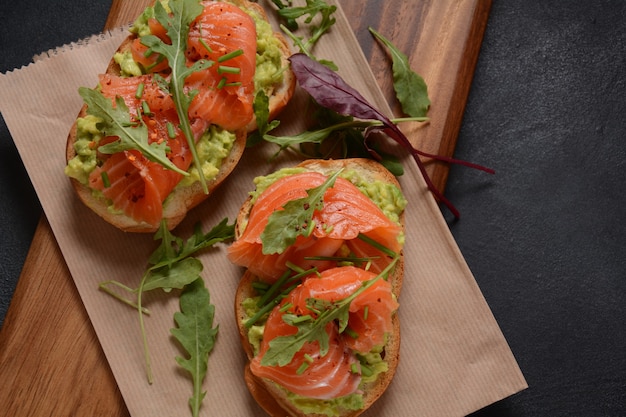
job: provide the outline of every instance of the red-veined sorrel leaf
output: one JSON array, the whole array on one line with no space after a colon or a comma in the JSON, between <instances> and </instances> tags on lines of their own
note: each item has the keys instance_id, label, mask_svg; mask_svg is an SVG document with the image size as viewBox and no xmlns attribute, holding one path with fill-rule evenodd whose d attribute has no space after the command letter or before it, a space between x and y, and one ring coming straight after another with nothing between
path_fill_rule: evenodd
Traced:
<instances>
[{"instance_id":1,"label":"red-veined sorrel leaf","mask_svg":"<svg viewBox=\"0 0 626 417\"><path fill-rule=\"evenodd\" d=\"M355 89L349 85L335 72L303 54L298 53L290 57L291 66L300 86L311 95L317 103L340 114L362 119L377 120L381 122L383 126L368 128L365 133L366 145L372 131L381 130L411 154L424 178L429 190L458 218L460 213L454 206L433 184L420 158L422 156L450 163L455 163L492 173L491 169L475 164L447 157L431 154L415 149L403 132L386 116L372 105ZM377 155L368 147L375 158Z\"/></svg>"}]
</instances>

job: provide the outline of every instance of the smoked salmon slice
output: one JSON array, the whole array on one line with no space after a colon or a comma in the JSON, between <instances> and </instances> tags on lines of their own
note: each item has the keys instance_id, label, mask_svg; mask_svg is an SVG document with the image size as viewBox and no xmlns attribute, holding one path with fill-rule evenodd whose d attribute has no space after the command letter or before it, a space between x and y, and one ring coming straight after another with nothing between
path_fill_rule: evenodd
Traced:
<instances>
[{"instance_id":1,"label":"smoked salmon slice","mask_svg":"<svg viewBox=\"0 0 626 417\"><path fill-rule=\"evenodd\" d=\"M207 69L195 72L185 80L185 89L195 94L190 106L188 115L196 142L210 125L217 125L229 131L243 129L253 118L254 77L256 66L256 30L254 21L248 14L233 4L203 0L203 11L190 26L186 57L188 66L200 59L209 59L215 63ZM157 53L150 54L140 39L134 39L130 48L134 60L142 65L149 74L140 76L125 77L108 74L100 76L100 86L103 95L115 102L116 97L121 97L137 122L141 116L148 129L148 142L166 142L169 149L168 157L178 168L187 171L192 162L191 152L184 136L179 128L179 119L171 95L162 89L154 77L155 72L165 79L169 76L169 65ZM181 174L167 170L157 163L149 160L136 151L124 151L114 155L99 155L103 163L90 174L89 181L91 187L102 192L104 196L113 201L113 206L138 221L142 221L156 226L162 217L162 203L182 178ZM148 23L153 34L167 42L167 32L156 19L150 19Z\"/></svg>"},{"instance_id":2,"label":"smoked salmon slice","mask_svg":"<svg viewBox=\"0 0 626 417\"><path fill-rule=\"evenodd\" d=\"M102 191L103 195L112 201L115 208L135 219L156 226L162 217L162 203L181 179L182 175L147 159L141 152L133 150L107 155L98 155L104 162L89 175L89 184L92 189ZM148 130L149 142L167 141L169 149L168 158L179 168L187 171L192 161L190 151L185 139L178 127L178 118L170 95L163 93L151 76L131 77L124 78L111 75L101 75L100 82L102 93L113 100L117 97L122 97L131 114L138 119L142 99L147 102L152 114L141 116ZM168 123L177 134L171 139L168 132ZM137 90L143 85L143 94L137 98ZM115 138L108 137L107 141Z\"/></svg>"},{"instance_id":3,"label":"smoked salmon slice","mask_svg":"<svg viewBox=\"0 0 626 417\"><path fill-rule=\"evenodd\" d=\"M344 337L346 344L350 349L362 353L370 352L374 347L385 345L384 335L392 331L392 315L398 309L399 305L392 293L391 283L379 277L374 283L361 293L350 303L348 324L349 334ZM303 314L314 314L307 307L307 300L312 299L325 300L333 303L346 298L362 287L364 283L377 277L376 273L351 266L331 268L323 272L319 276L313 275L306 279L296 294L290 298L295 310Z\"/></svg>"},{"instance_id":4,"label":"smoked salmon slice","mask_svg":"<svg viewBox=\"0 0 626 417\"><path fill-rule=\"evenodd\" d=\"M310 237L299 236L294 244L279 254L264 254L261 237L272 213L281 209L287 202L307 196L307 190L319 186L328 178L319 172L305 172L282 177L267 188L258 198L252 207L246 227L242 234L228 249L228 256L232 263L248 268L251 272L267 282L274 282L287 268L287 261L306 269L316 265L321 270L336 265L335 261L322 263L305 258L320 257L345 256L344 249L352 250L356 256L363 258L374 257L370 270L376 273L380 272L392 261L388 256L370 244L359 240L359 234L367 235L381 245L395 252L399 252L402 246L399 240L401 227L387 218L380 208L354 185L349 181L340 177L336 179L334 186L328 189L324 196L323 209L314 212L315 227Z\"/></svg>"},{"instance_id":5,"label":"smoked salmon slice","mask_svg":"<svg viewBox=\"0 0 626 417\"><path fill-rule=\"evenodd\" d=\"M282 366L261 366L261 359L269 347L269 342L279 336L293 335L297 332L296 328L284 322L282 318L284 313L280 312L280 308L276 307L269 316L265 326L265 330L260 353L251 361L250 366L252 373L258 377L267 378L277 383L295 394L310 398L321 399L331 399L351 394L356 391L361 380L360 375L352 371L353 364L357 364L359 360L346 348L342 339L338 337L337 327L331 323L325 328L332 342L329 346L329 350L325 356L321 356L318 342L307 342L288 365Z\"/></svg>"},{"instance_id":6,"label":"smoked salmon slice","mask_svg":"<svg viewBox=\"0 0 626 417\"><path fill-rule=\"evenodd\" d=\"M334 268L324 271L319 277L311 276L289 294L280 304L272 310L265 324L263 337L258 355L251 361L250 368L255 376L270 379L298 395L310 398L331 399L357 392L361 377L358 359L354 352L367 353L375 347L384 345L386 333L392 331L392 316L398 307L388 282L380 278L369 287L356 296L349 308L348 332L339 333L339 328L336 322L329 323L326 328L329 338L329 350L325 356L321 356L318 341L306 342L302 349L298 351L291 362L284 366L269 366L261 365L262 358L269 348L269 343L277 337L296 334L297 328L282 320L285 313L316 317L316 313L308 308L311 299L323 300L333 303L344 299L362 287L363 283L376 278L377 274L355 267L347 266Z\"/></svg>"},{"instance_id":7,"label":"smoked salmon slice","mask_svg":"<svg viewBox=\"0 0 626 417\"><path fill-rule=\"evenodd\" d=\"M192 102L189 111L191 118L198 117L210 120L214 123L228 130L237 129L251 121L253 117L254 76L256 67L256 27L253 19L234 4L210 1L203 1L204 10L190 27L187 55L190 60L208 59L216 63L206 70L190 75L186 82L192 88L198 89L198 93Z\"/></svg>"}]
</instances>

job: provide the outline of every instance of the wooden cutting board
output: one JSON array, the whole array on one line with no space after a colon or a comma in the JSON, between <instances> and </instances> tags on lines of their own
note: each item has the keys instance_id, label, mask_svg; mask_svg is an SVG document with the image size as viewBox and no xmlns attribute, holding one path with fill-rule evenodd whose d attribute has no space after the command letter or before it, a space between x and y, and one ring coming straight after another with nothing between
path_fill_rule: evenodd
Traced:
<instances>
[{"instance_id":1,"label":"wooden cutting board","mask_svg":"<svg viewBox=\"0 0 626 417\"><path fill-rule=\"evenodd\" d=\"M0 335L0 377L4 387L0 392L0 409L6 415L53 416L129 416L128 412L45 216L38 226ZM342 2L342 7L353 28L383 92L396 114L400 114L394 95L388 55L372 38L367 29L371 26L391 40L401 50L410 57L412 68L425 77L433 104L429 114L432 122L426 125L406 125L402 128L418 148L428 152L449 156L453 153L492 0L399 0L384 2L350 1ZM105 28L112 28L132 21L151 0L113 0ZM432 180L440 190L444 189L449 169L445 164L429 162L427 168Z\"/></svg>"}]
</instances>

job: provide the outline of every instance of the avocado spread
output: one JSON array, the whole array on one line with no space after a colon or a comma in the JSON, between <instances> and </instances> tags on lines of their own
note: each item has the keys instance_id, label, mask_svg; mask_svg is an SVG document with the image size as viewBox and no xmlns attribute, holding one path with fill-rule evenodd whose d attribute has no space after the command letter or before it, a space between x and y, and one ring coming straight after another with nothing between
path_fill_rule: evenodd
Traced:
<instances>
[{"instance_id":1,"label":"avocado spread","mask_svg":"<svg viewBox=\"0 0 626 417\"><path fill-rule=\"evenodd\" d=\"M363 396L359 393L354 393L349 395L328 400L322 400L303 397L295 394L278 385L281 389L285 391L287 397L294 405L305 413L322 414L330 417L340 415L343 410L358 410L364 407ZM384 348L381 346L374 348L370 353L357 355L359 361L372 372L367 375L362 375L361 386L372 382L376 380L380 374L388 371L388 366L382 356ZM264 323L268 316L267 313L259 322L249 327L247 336L249 342L253 348L254 355L258 354L263 336L264 330ZM243 300L243 307L247 317L244 320L244 322L255 315L259 310L257 303L261 297L251 297Z\"/></svg>"},{"instance_id":2,"label":"avocado spread","mask_svg":"<svg viewBox=\"0 0 626 417\"><path fill-rule=\"evenodd\" d=\"M401 190L394 185L380 181L372 181L366 180L357 170L352 169L343 171L339 176L351 182L362 192L376 204L390 220L398 224L400 223L400 216L406 206L407 202ZM275 181L282 177L307 171L305 168L296 167L294 168L284 168L266 176L255 177L254 181L256 189L250 193L253 204L261 193ZM399 239L405 239L401 235Z\"/></svg>"},{"instance_id":3,"label":"avocado spread","mask_svg":"<svg viewBox=\"0 0 626 417\"><path fill-rule=\"evenodd\" d=\"M271 94L273 87L278 83L282 82L283 72L281 58L280 41L274 36L271 25L255 12L249 10L245 11L255 20L257 31L256 70L254 79L256 91L263 89L267 94ZM97 145L102 136L97 127L98 117L91 116L77 119L77 140L75 144L76 157L69 161L65 169L66 175L76 179L87 186L90 173L95 169L97 162ZM228 156L236 138L235 134L224 130L216 126L211 126L204 134L197 144L197 150L205 178L209 181L216 176L223 160ZM121 69L121 76L138 76L144 73L142 67L133 60L131 52L115 53L114 59ZM150 34L148 20L154 16L154 7L147 7L130 28L130 32L142 36ZM184 178L176 187L186 187L191 185L199 179L197 167L192 165L189 171L190 175ZM168 9L168 0L160 0L167 11Z\"/></svg>"},{"instance_id":4,"label":"avocado spread","mask_svg":"<svg viewBox=\"0 0 626 417\"><path fill-rule=\"evenodd\" d=\"M373 181L367 180L355 169L342 171L340 176L350 181L367 196L394 222L399 223L401 214L406 206L407 202L400 189L394 185L380 181ZM330 416L336 416L341 414L342 410L358 410L363 408L363 397L361 393L356 393L330 400L321 400L302 397L285 390L287 396L292 403L306 414L315 413ZM366 354L357 354L358 360L372 372L362 376L361 385L368 384L376 380L380 374L388 371L388 366L382 357L384 346L379 346ZM306 172L307 168L297 167L284 168L265 176L256 177L254 181L256 188L250 194L253 203L272 183L285 176ZM267 318L267 314L256 323L248 328L247 336L255 355L259 352L264 330L264 323ZM259 310L257 304L260 297L252 297L243 301L243 307L247 317L244 321L254 316ZM403 234L400 239L404 239Z\"/></svg>"}]
</instances>

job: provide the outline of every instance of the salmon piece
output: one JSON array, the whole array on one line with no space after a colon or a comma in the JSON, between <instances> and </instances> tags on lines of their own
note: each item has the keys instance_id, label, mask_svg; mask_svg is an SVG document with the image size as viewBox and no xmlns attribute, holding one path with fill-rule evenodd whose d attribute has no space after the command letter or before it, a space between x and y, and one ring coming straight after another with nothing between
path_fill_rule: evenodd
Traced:
<instances>
[{"instance_id":1,"label":"salmon piece","mask_svg":"<svg viewBox=\"0 0 626 417\"><path fill-rule=\"evenodd\" d=\"M385 280L380 278L369 287L358 295L350 304L349 311L348 327L351 331L349 335L344 332L346 346L355 351L363 353L370 352L375 346L383 346L385 341L385 334L392 331L392 315L398 309L399 305L392 293L391 284ZM307 307L307 299L314 298L334 302L344 299L352 294L361 287L363 283L377 277L376 273L352 266L345 266L330 269L323 272L318 276L312 275L304 282L296 297L291 298L294 308L302 314L313 314Z\"/></svg>"},{"instance_id":2,"label":"salmon piece","mask_svg":"<svg viewBox=\"0 0 626 417\"><path fill-rule=\"evenodd\" d=\"M254 75L256 67L256 29L253 19L237 6L227 3L203 1L204 10L191 25L187 53L187 64L192 65L197 59L208 59L216 62L210 68L193 73L185 82L186 91L195 90L196 95L190 104L189 115L195 141L212 123L232 131L240 129L247 125L253 118ZM162 217L162 203L183 176L167 169L134 151L125 151L115 155L102 155L103 164L91 173L89 180L91 188L102 191L105 196L113 201L113 206L138 221L143 221L156 226ZM101 92L115 103L115 97L122 97L132 116L138 119L142 102L147 102L151 115L142 117L149 131L149 142L167 141L170 150L168 157L177 167L187 171L192 161L190 150L186 139L178 127L179 119L171 96L160 89L152 74L135 77L121 77L108 74L100 76ZM130 44L133 58L152 73L159 73L167 79L169 70L168 63L158 54L146 54L148 48L141 44L140 38ZM148 19L152 34L168 43L169 39L165 29L156 19ZM242 54L218 63L220 57L242 49ZM168 124L174 128L175 138L170 138L168 134ZM136 95L139 85L143 85L143 94L139 99ZM232 69L223 73L222 65ZM109 186L102 178L108 177ZM224 78L225 86L219 84Z\"/></svg>"},{"instance_id":3,"label":"salmon piece","mask_svg":"<svg viewBox=\"0 0 626 417\"><path fill-rule=\"evenodd\" d=\"M135 38L130 45L130 50L134 61L140 64L147 73L159 73L168 70L169 66L167 59L156 53L150 53L148 47L142 44L140 38Z\"/></svg>"},{"instance_id":4,"label":"salmon piece","mask_svg":"<svg viewBox=\"0 0 626 417\"><path fill-rule=\"evenodd\" d=\"M342 340L338 335L337 328L333 323L329 323L326 329L329 335L329 350L325 356L321 356L318 342L306 343L289 364L282 366L261 366L261 359L269 347L269 342L279 336L285 336L295 334L297 329L283 321L282 317L284 313L280 312L280 306L277 306L270 314L266 323L260 353L250 363L250 369L255 376L262 378L267 378L279 384L295 394L310 398L326 400L351 394L356 391L361 380L360 374L351 371L353 364L358 364L358 360L345 346ZM303 372L297 372L304 363L308 364ZM287 303L286 298L282 303Z\"/></svg>"},{"instance_id":5,"label":"salmon piece","mask_svg":"<svg viewBox=\"0 0 626 417\"><path fill-rule=\"evenodd\" d=\"M142 44L140 39L136 38L131 42L130 50L134 61L142 65L145 71L149 73L159 73L168 70L169 66L168 61L158 53L151 53L148 47ZM156 18L150 18L148 21L148 26L151 33L167 43L171 43L165 28L160 24Z\"/></svg>"},{"instance_id":6,"label":"salmon piece","mask_svg":"<svg viewBox=\"0 0 626 417\"><path fill-rule=\"evenodd\" d=\"M152 225L157 225L162 217L162 203L180 180L183 175L167 169L157 163L150 161L139 151L129 150L110 155L98 155L104 162L90 174L89 183L91 188L102 191L105 197L113 201L113 206L138 221L144 221ZM168 157L179 168L187 170L193 160L186 140L178 128L178 118L171 97L161 91L151 76L132 77L124 78L111 75L101 75L100 80L103 95L114 100L116 96L122 97L133 116L138 117L137 109L141 107L141 101L145 100L153 113L150 117L144 115L144 121L148 129L149 142L167 141L170 150ZM176 134L174 138L169 138L167 124L171 123ZM143 95L139 99L135 96L140 84L144 85ZM118 138L108 137L99 144L102 145ZM199 125L195 129L199 135L203 126ZM107 177L109 185L104 182L103 177Z\"/></svg>"},{"instance_id":7,"label":"salmon piece","mask_svg":"<svg viewBox=\"0 0 626 417\"><path fill-rule=\"evenodd\" d=\"M238 7L232 4L212 1L203 1L204 10L190 27L188 42L187 57L192 61L203 59L214 61L214 65L207 69L190 75L185 82L189 87L199 91L189 107L189 114L191 118L197 117L210 120L214 123L228 130L236 130L248 124L253 118L254 75L256 70L256 27L253 19ZM222 58L234 53L238 55L219 62Z\"/></svg>"},{"instance_id":8,"label":"salmon piece","mask_svg":"<svg viewBox=\"0 0 626 417\"><path fill-rule=\"evenodd\" d=\"M264 328L264 334L259 353L251 362L251 370L254 375L270 379L295 393L309 398L328 399L335 398L356 392L361 379L359 372L358 360L354 352L365 353L369 352L375 347L385 345L385 334L392 331L392 316L398 307L389 283L381 278L359 294L350 304L348 324L349 331L340 333L337 322L330 322L326 328L329 338L329 352L324 356L320 356L318 341L306 342L290 363L284 366L261 366L262 359L269 348L269 342L277 337L297 334L297 328L283 321L284 309L290 313L300 316L310 315L315 318L317 313L308 308L308 301L313 298L333 303L345 299L362 287L363 283L378 277L375 273L351 266L333 268L325 271L319 276L312 275L288 295L270 314ZM306 360L308 364L304 372L297 373Z\"/></svg>"},{"instance_id":9,"label":"salmon piece","mask_svg":"<svg viewBox=\"0 0 626 417\"><path fill-rule=\"evenodd\" d=\"M147 75L132 77L121 77L109 74L104 74L99 76L99 82L102 94L114 101L117 96L123 98L126 105L129 109L131 115L136 116L144 100L148 105L154 120L166 119L178 125L178 118L175 106L171 96L160 88L158 84L151 75ZM144 88L141 97L135 97L141 84Z\"/></svg>"},{"instance_id":10,"label":"salmon piece","mask_svg":"<svg viewBox=\"0 0 626 417\"><path fill-rule=\"evenodd\" d=\"M226 56L240 50L240 54L218 63L230 67L238 68L240 72L232 73L219 71L219 65L212 66L210 70L218 79L225 78L228 83L240 82L247 83L253 80L256 68L256 26L254 20L244 11L231 3L210 1L202 1L203 11L190 26L188 41L187 57L192 61L203 59L218 62Z\"/></svg>"},{"instance_id":11,"label":"salmon piece","mask_svg":"<svg viewBox=\"0 0 626 417\"><path fill-rule=\"evenodd\" d=\"M321 256L327 257L338 255L345 245L360 257L377 256L370 269L374 272L381 272L390 262L389 257L369 244L359 240L358 235L363 234L372 238L382 245L396 252L401 251L401 245L398 239L402 228L387 218L381 209L348 180L338 177L334 186L328 189L324 197L324 208L314 213L315 227L310 237L299 236L294 244L283 253L267 255L262 253L261 235L267 224L270 216L275 210L281 210L287 202L308 196L306 190L321 185L328 177L316 172L306 172L281 178L267 188L258 198L251 209L248 223L243 233L228 249L228 256L231 262L247 268L260 278L268 282L274 282L287 268L285 263L289 261L306 269L316 265L321 271L337 264L334 262L316 263L303 258Z\"/></svg>"},{"instance_id":12,"label":"salmon piece","mask_svg":"<svg viewBox=\"0 0 626 417\"><path fill-rule=\"evenodd\" d=\"M112 200L115 208L123 211L129 216L137 220L141 220L153 225L157 225L162 217L162 203L169 193L180 179L181 175L173 171L164 168L158 164L151 163L138 151L125 151L114 154L108 158L102 167L98 167L90 176L90 187L101 190L106 197ZM106 186L103 182L103 171L109 179L110 185Z\"/></svg>"}]
</instances>

